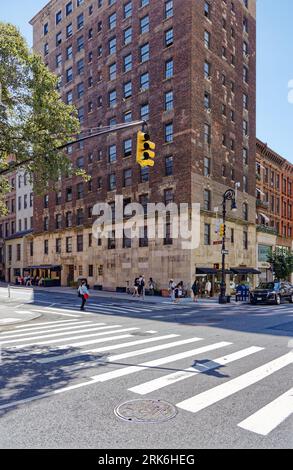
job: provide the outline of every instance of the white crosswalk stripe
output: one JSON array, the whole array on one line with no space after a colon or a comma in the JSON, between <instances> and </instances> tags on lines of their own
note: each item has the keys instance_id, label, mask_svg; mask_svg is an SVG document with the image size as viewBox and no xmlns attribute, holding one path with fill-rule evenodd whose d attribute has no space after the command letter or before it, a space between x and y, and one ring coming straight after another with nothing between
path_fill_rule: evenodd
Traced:
<instances>
[{"instance_id":1,"label":"white crosswalk stripe","mask_svg":"<svg viewBox=\"0 0 293 470\"><path fill-rule=\"evenodd\" d=\"M176 406L182 409L195 413L228 397L262 380L272 374L293 363L293 353L290 352L276 359L225 383L217 386L200 394L178 403Z\"/></svg>"},{"instance_id":2,"label":"white crosswalk stripe","mask_svg":"<svg viewBox=\"0 0 293 470\"><path fill-rule=\"evenodd\" d=\"M246 430L265 436L267 435L293 413L293 387L291 389L255 413L245 420L238 424L238 426Z\"/></svg>"},{"instance_id":3,"label":"white crosswalk stripe","mask_svg":"<svg viewBox=\"0 0 293 470\"><path fill-rule=\"evenodd\" d=\"M143 331L136 326L133 317L131 323L117 324L100 323L82 319L54 320L16 326L0 334L0 341L3 351L11 351L21 355L24 347L24 353L45 368L58 367L65 371L86 370L85 380L77 383L78 377L67 386L56 390L50 390L50 385L43 387L45 393L12 402L0 401L0 410L19 404L89 386L103 387L103 383L122 379L120 384L133 394L146 395L164 388L166 394L172 394L171 400L181 411L193 413L200 412L245 389L254 385L293 364L293 351L272 360L257 367L233 378L233 374L229 372L231 379L217 386L213 386L194 396L186 396L188 388L177 386L179 382L188 379L201 383L204 375L207 385L210 379L208 372L226 367L234 362L241 372L246 365L246 359L255 354L254 365L264 355L258 354L266 349L259 346L248 346L243 349L231 342L224 341L212 342L207 338L194 336L184 337L178 333L163 334L159 331L150 331L150 325ZM271 433L293 414L293 388L282 394L278 390L270 403L262 403L260 409L253 409L254 413L247 417L243 415L245 408L240 409L235 425L244 431L266 436ZM104 371L94 374L90 375L90 368L98 367L101 363ZM217 350L228 347L232 351L224 355L217 354ZM171 368L174 372L166 374L167 370L163 365L172 364ZM200 360L204 353L210 353L208 359ZM187 367L186 361L192 357L192 366ZM134 335L148 335L148 337L135 339ZM162 351L171 350L167 356ZM192 346L200 341L203 345ZM145 356L141 362L137 358ZM256 403L260 402L259 396Z\"/></svg>"},{"instance_id":4,"label":"white crosswalk stripe","mask_svg":"<svg viewBox=\"0 0 293 470\"><path fill-rule=\"evenodd\" d=\"M262 350L264 349L260 347L250 347L232 354L218 358L213 361L210 361L204 364L193 367L188 368L162 377L137 386L129 389L131 391L143 395L147 394L151 392L181 381L188 378L194 377L195 375L219 368L219 366L225 366L225 365L250 355Z\"/></svg>"}]
</instances>

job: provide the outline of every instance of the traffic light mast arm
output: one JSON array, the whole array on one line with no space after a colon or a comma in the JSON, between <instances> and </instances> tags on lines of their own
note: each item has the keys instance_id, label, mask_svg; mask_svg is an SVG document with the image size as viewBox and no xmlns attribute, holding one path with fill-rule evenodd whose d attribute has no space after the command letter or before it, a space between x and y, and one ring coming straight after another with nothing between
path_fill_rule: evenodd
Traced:
<instances>
[{"instance_id":1,"label":"traffic light mast arm","mask_svg":"<svg viewBox=\"0 0 293 470\"><path fill-rule=\"evenodd\" d=\"M112 126L97 128L95 128L100 130L94 134L90 134L90 135L73 140L64 144L60 146L56 147L56 150L61 150L67 147L86 140L102 135L133 127L141 125L143 130L148 126L146 121L134 121L132 122L119 124ZM14 171L18 168L26 164L33 162L34 158L31 158L15 163L11 165L5 169L0 171L0 176L8 174ZM80 132L81 135L85 130ZM86 130L90 131L92 128Z\"/></svg>"}]
</instances>

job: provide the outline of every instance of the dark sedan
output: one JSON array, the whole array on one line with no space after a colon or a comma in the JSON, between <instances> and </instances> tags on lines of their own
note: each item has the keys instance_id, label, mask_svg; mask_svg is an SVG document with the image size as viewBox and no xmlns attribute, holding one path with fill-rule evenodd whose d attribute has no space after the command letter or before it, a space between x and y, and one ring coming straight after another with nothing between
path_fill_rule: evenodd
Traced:
<instances>
[{"instance_id":1,"label":"dark sedan","mask_svg":"<svg viewBox=\"0 0 293 470\"><path fill-rule=\"evenodd\" d=\"M274 303L279 306L283 300L287 300L291 303L293 303L293 287L290 283L286 282L263 282L254 290L250 294L250 300L251 304L264 303Z\"/></svg>"}]
</instances>

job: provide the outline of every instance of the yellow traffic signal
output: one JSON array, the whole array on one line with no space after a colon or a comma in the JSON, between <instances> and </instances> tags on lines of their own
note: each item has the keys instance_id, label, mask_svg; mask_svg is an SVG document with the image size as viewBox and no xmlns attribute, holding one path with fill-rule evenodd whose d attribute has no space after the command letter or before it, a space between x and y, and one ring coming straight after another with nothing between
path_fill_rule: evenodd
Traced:
<instances>
[{"instance_id":1,"label":"yellow traffic signal","mask_svg":"<svg viewBox=\"0 0 293 470\"><path fill-rule=\"evenodd\" d=\"M150 166L154 166L154 162L155 154L154 150L155 148L155 143L151 142L149 134L139 131L137 134L137 145L136 160L138 164L142 167Z\"/></svg>"},{"instance_id":2,"label":"yellow traffic signal","mask_svg":"<svg viewBox=\"0 0 293 470\"><path fill-rule=\"evenodd\" d=\"M221 224L220 226L220 230L219 232L220 238L223 238L225 234L225 224Z\"/></svg>"}]
</instances>

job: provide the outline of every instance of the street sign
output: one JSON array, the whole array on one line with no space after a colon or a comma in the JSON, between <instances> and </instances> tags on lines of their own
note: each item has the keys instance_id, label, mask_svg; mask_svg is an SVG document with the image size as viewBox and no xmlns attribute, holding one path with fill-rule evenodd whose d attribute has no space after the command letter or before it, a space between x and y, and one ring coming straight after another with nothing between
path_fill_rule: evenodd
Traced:
<instances>
[{"instance_id":1,"label":"street sign","mask_svg":"<svg viewBox=\"0 0 293 470\"><path fill-rule=\"evenodd\" d=\"M229 255L229 250L222 250L222 254L227 255Z\"/></svg>"}]
</instances>

